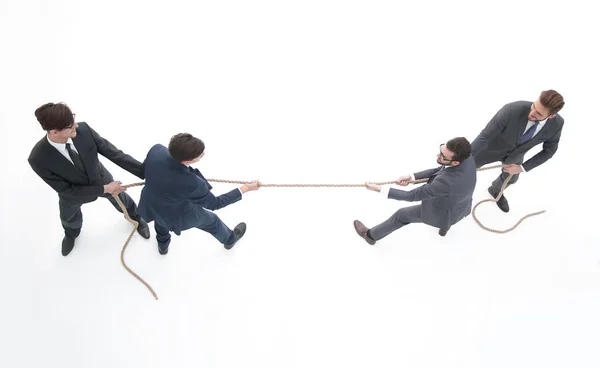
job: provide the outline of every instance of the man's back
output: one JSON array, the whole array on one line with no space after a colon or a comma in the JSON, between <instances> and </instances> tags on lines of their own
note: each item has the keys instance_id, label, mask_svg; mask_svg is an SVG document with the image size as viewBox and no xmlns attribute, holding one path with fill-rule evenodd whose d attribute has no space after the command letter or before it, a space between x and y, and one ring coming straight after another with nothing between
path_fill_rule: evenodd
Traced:
<instances>
[{"instance_id":1,"label":"man's back","mask_svg":"<svg viewBox=\"0 0 600 368\"><path fill-rule=\"evenodd\" d=\"M448 191L446 196L436 197L422 202L422 211L426 218L428 215L440 222L438 227L443 227L451 225L470 214L472 205L472 197L476 184L477 176L474 158L471 156L459 165L452 167L448 167L441 171L434 180L444 181L448 186ZM445 211L447 215L441 217L439 211ZM447 225L444 221L448 221Z\"/></svg>"},{"instance_id":2,"label":"man's back","mask_svg":"<svg viewBox=\"0 0 600 368\"><path fill-rule=\"evenodd\" d=\"M156 144L149 151L144 164L146 181L145 186L142 190L139 207L141 215L148 221L156 221L170 230L178 234L197 222L198 217L205 215L205 209L214 210L225 206L241 199L241 193L237 189L216 198L210 191L211 186L202 176L199 171L191 168L175 160L164 145Z\"/></svg>"},{"instance_id":3,"label":"man's back","mask_svg":"<svg viewBox=\"0 0 600 368\"><path fill-rule=\"evenodd\" d=\"M459 165L447 167L441 170L426 170L415 174L416 180L431 176L433 172L435 176L428 184L407 192L390 189L390 198L411 201L421 201L421 214L423 222L429 225L444 229L448 228L470 214L472 203L472 195L474 191L477 178L474 158L471 156Z\"/></svg>"}]
</instances>

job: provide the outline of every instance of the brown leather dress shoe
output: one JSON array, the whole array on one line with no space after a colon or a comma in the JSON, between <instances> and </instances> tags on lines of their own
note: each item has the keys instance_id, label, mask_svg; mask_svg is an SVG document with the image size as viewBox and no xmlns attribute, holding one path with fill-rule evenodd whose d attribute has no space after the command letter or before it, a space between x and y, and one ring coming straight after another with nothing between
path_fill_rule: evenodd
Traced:
<instances>
[{"instance_id":1,"label":"brown leather dress shoe","mask_svg":"<svg viewBox=\"0 0 600 368\"><path fill-rule=\"evenodd\" d=\"M354 227L359 236L360 236L371 245L373 245L377 242L375 240L370 238L367 234L368 230L369 230L364 224L357 220L355 220L354 223Z\"/></svg>"}]
</instances>

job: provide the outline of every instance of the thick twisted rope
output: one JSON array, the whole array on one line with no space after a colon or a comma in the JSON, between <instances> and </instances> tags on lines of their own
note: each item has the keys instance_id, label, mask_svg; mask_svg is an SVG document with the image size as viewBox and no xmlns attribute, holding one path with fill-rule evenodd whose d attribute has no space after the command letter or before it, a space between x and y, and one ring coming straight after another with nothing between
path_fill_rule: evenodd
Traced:
<instances>
[{"instance_id":1,"label":"thick twisted rope","mask_svg":"<svg viewBox=\"0 0 600 368\"><path fill-rule=\"evenodd\" d=\"M475 214L476 208L481 204L485 202L497 202L503 195L504 190L505 190L507 185L511 178L512 178L513 174L509 174L509 176L504 181L500 191L496 198L490 199L486 199L479 202L473 207L472 214L473 218L480 227L488 231L496 233L501 234L509 232L513 230L523 221L527 218L541 214L545 212L545 210L540 211L528 214L520 219L516 224L509 228L504 230L498 230L486 227L480 221Z\"/></svg>"},{"instance_id":2,"label":"thick twisted rope","mask_svg":"<svg viewBox=\"0 0 600 368\"><path fill-rule=\"evenodd\" d=\"M511 228L503 230L498 230L489 228L483 225L475 215L475 211L478 206L485 202L496 202L501 198L506 187L513 174L510 174L503 184L500 192L496 198L483 200L477 203L472 210L472 215L477 224L482 228L488 231L501 234L514 230L523 220L529 217L541 214L546 210L529 214L523 217ZM131 219L128 214L125 207L117 195L113 195L123 212L127 221L134 224L134 228L125 243L121 252L121 262L128 272L130 273L147 287L156 299L159 299L151 286L129 268L124 261L124 253L130 241L138 226L138 222ZM259 187L366 187L366 183L362 184L265 184L261 183ZM250 184L250 181L241 181L217 179L207 179L207 181L212 182L236 184ZM506 165L496 165L477 169L477 171L483 171L503 167ZM126 185L123 186L127 188L138 186L143 186L145 182L139 182ZM429 178L414 180L410 180L409 183L416 184L426 182ZM395 184L395 181L387 181L385 182L375 182L372 184L383 185L388 185Z\"/></svg>"},{"instance_id":3,"label":"thick twisted rope","mask_svg":"<svg viewBox=\"0 0 600 368\"><path fill-rule=\"evenodd\" d=\"M131 219L124 205L118 196L118 194L113 194L113 198L117 201L127 221L133 224L134 227L123 247L121 253L121 262L125 269L147 287L157 301L158 298L151 286L138 275L129 268L126 264L124 260L124 253L132 237L136 231L138 227L139 223L136 221Z\"/></svg>"},{"instance_id":4,"label":"thick twisted rope","mask_svg":"<svg viewBox=\"0 0 600 368\"><path fill-rule=\"evenodd\" d=\"M366 183L362 184L266 184L260 183L260 187L366 187ZM212 182L226 183L235 184L250 184L250 181L240 181L217 179L207 179L207 181ZM501 167L504 165L496 165L477 169L477 171L483 171ZM384 182L372 182L373 184L382 185L388 185L395 184L395 181L386 181ZM422 179L414 180L410 180L409 183L414 184L425 182L430 178L424 178ZM143 185L143 183L137 183L134 185Z\"/></svg>"}]
</instances>

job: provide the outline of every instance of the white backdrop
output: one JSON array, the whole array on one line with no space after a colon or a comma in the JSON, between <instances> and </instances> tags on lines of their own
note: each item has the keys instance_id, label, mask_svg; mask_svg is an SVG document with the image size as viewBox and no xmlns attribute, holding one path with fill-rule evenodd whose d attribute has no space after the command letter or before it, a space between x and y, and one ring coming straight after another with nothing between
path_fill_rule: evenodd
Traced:
<instances>
[{"instance_id":1,"label":"white backdrop","mask_svg":"<svg viewBox=\"0 0 600 368\"><path fill-rule=\"evenodd\" d=\"M583 1L506 1L495 4L477 1L218 1L47 1L5 0L0 3L0 121L4 138L0 150L5 159L2 177L0 366L123 367L487 367L598 367L600 363L600 237L597 232L598 82L597 22L592 6ZM565 126L557 155L506 190L512 212L504 214L491 203L478 208L478 216L491 227L507 228L527 213L543 209L547 213L524 221L515 231L502 235L485 232L468 216L442 239L432 227L414 223L370 247L353 232L354 218L372 227L409 203L387 200L363 188L265 188L246 194L242 201L217 212L230 227L244 220L249 226L245 237L229 252L205 232L191 230L173 239L168 256L157 254L154 229L150 241L135 235L125 255L129 265L154 287L158 301L120 265L119 253L132 227L103 198L83 207L84 229L69 257L59 254L62 235L56 193L31 171L26 158L43 133L33 113L42 103L62 101L112 143L141 161L154 143L167 144L173 133L190 132L206 141L207 153L197 166L207 177L273 183L357 183L393 180L399 175L434 167L439 144L457 135L473 139L502 105L515 100L533 100L545 89L557 89L565 98ZM474 201L489 198L486 190L498 171L480 172ZM103 158L115 178L130 184L140 180ZM213 184L216 195L230 190L234 185ZM140 187L127 190L137 202Z\"/></svg>"}]
</instances>

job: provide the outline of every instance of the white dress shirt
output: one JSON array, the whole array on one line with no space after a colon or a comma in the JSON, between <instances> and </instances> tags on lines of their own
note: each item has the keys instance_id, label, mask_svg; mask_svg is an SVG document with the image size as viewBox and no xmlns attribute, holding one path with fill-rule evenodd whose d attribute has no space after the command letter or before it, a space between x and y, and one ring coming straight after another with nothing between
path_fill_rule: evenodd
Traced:
<instances>
[{"instance_id":1,"label":"white dress shirt","mask_svg":"<svg viewBox=\"0 0 600 368\"><path fill-rule=\"evenodd\" d=\"M70 144L71 148L72 149L79 154L71 138L67 138L67 142L65 143L58 143L51 140L50 140L48 136L47 135L47 139L50 144L55 148L68 160L73 164L74 164L68 152L66 147L66 143L68 143Z\"/></svg>"},{"instance_id":2,"label":"white dress shirt","mask_svg":"<svg viewBox=\"0 0 600 368\"><path fill-rule=\"evenodd\" d=\"M539 121L539 123L532 137L532 138L536 136L534 135L537 135L547 121L547 117L546 119ZM531 121L529 120L527 124L523 134L535 123L535 121Z\"/></svg>"}]
</instances>

